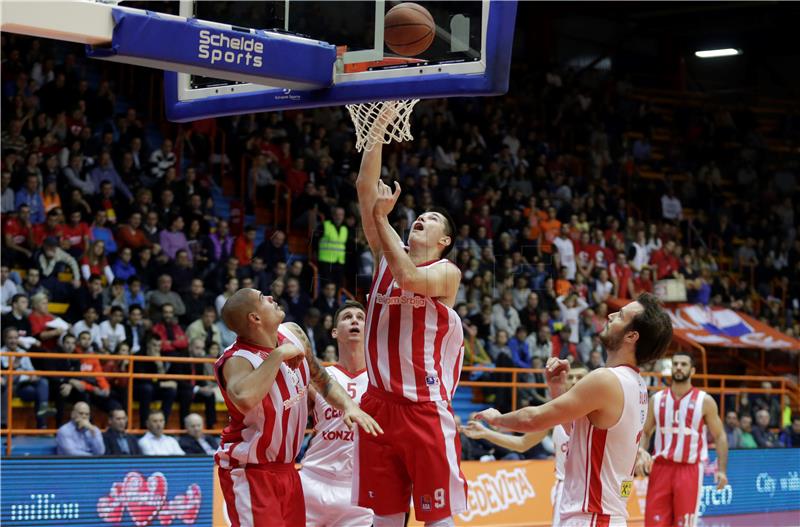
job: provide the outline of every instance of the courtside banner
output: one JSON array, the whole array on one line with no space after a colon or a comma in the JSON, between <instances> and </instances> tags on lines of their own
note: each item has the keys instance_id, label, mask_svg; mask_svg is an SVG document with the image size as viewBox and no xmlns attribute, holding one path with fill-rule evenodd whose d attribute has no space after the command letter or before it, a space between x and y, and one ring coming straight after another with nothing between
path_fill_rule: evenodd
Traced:
<instances>
[{"instance_id":1,"label":"courtside banner","mask_svg":"<svg viewBox=\"0 0 800 527\"><path fill-rule=\"evenodd\" d=\"M188 525L206 526L212 524L213 480L213 461L209 456L153 457L108 457L86 458L53 457L45 458L3 458L2 463L0 524L4 526L134 526L138 527L163 526L181 527Z\"/></svg>"},{"instance_id":2,"label":"courtside banner","mask_svg":"<svg viewBox=\"0 0 800 527\"><path fill-rule=\"evenodd\" d=\"M553 492L555 484L553 460L544 461L522 461L462 462L462 470L469 483L468 511L457 516L455 524L467 526L524 526L529 527L551 525ZM629 502L629 513L632 519L641 519L643 515L634 489ZM424 524L416 521L412 510L410 525L419 526Z\"/></svg>"}]
</instances>

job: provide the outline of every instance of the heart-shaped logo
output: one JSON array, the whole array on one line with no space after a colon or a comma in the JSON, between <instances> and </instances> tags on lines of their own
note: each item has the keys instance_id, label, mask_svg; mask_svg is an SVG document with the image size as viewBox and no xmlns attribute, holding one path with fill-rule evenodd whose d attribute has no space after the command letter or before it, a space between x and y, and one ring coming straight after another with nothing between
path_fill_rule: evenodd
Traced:
<instances>
[{"instance_id":1,"label":"heart-shaped logo","mask_svg":"<svg viewBox=\"0 0 800 527\"><path fill-rule=\"evenodd\" d=\"M167 487L167 481L163 473L157 472L145 479L139 472L131 472L126 475L122 485L122 491L127 509L136 527L147 527L166 503Z\"/></svg>"},{"instance_id":2,"label":"heart-shaped logo","mask_svg":"<svg viewBox=\"0 0 800 527\"><path fill-rule=\"evenodd\" d=\"M122 495L122 483L116 481L112 486L109 495L101 497L97 503L97 512L99 517L108 523L120 523L124 514L125 504Z\"/></svg>"},{"instance_id":3,"label":"heart-shaped logo","mask_svg":"<svg viewBox=\"0 0 800 527\"><path fill-rule=\"evenodd\" d=\"M194 524L198 516L202 498L201 488L196 484L192 484L187 489L186 493L177 495L164 506L159 513L159 521L164 526L169 526L177 518L189 525Z\"/></svg>"}]
</instances>

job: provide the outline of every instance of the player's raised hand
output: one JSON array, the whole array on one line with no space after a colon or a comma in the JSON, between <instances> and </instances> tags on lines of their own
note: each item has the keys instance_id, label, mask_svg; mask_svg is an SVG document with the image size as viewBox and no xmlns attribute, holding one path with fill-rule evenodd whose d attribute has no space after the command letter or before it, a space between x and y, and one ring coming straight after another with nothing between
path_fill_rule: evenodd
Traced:
<instances>
[{"instance_id":1,"label":"player's raised hand","mask_svg":"<svg viewBox=\"0 0 800 527\"><path fill-rule=\"evenodd\" d=\"M384 433L379 424L368 414L362 410L357 405L353 404L348 408L346 409L342 417L343 421L349 428L353 428L354 423L358 425L364 431L374 436Z\"/></svg>"},{"instance_id":2,"label":"player's raised hand","mask_svg":"<svg viewBox=\"0 0 800 527\"><path fill-rule=\"evenodd\" d=\"M372 214L388 216L393 209L401 193L401 188L398 182L394 181L395 190L392 192L391 188L383 182L379 182L377 195Z\"/></svg>"},{"instance_id":3,"label":"player's raised hand","mask_svg":"<svg viewBox=\"0 0 800 527\"><path fill-rule=\"evenodd\" d=\"M499 419L502 415L498 410L493 408L489 408L475 414L474 419L476 421L482 421L490 425L495 426L497 425Z\"/></svg>"},{"instance_id":4,"label":"player's raised hand","mask_svg":"<svg viewBox=\"0 0 800 527\"><path fill-rule=\"evenodd\" d=\"M304 358L304 351L293 344L288 342L276 348L272 353L280 353L282 362L285 362L290 369L295 369L300 366Z\"/></svg>"},{"instance_id":5,"label":"player's raised hand","mask_svg":"<svg viewBox=\"0 0 800 527\"><path fill-rule=\"evenodd\" d=\"M483 425L476 421L470 421L466 426L462 426L461 430L463 431L466 436L472 439L483 439L487 434L487 428Z\"/></svg>"},{"instance_id":6,"label":"player's raised hand","mask_svg":"<svg viewBox=\"0 0 800 527\"><path fill-rule=\"evenodd\" d=\"M552 357L548 359L545 368L545 378L551 393L551 397L556 397L562 394L566 388L566 383L567 373L570 369L570 365L568 361Z\"/></svg>"}]
</instances>

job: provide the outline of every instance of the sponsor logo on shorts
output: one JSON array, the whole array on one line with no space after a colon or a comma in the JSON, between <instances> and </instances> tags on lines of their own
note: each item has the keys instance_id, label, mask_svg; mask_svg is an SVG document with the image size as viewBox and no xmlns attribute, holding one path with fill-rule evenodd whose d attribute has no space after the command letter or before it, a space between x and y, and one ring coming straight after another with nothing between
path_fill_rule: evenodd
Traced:
<instances>
[{"instance_id":1,"label":"sponsor logo on shorts","mask_svg":"<svg viewBox=\"0 0 800 527\"><path fill-rule=\"evenodd\" d=\"M434 375L430 375L426 377L426 384L429 386L435 386L439 385L440 382L438 377Z\"/></svg>"},{"instance_id":2,"label":"sponsor logo on shorts","mask_svg":"<svg viewBox=\"0 0 800 527\"><path fill-rule=\"evenodd\" d=\"M421 505L421 510L424 511L431 511L432 509L432 500L430 495L424 495L420 497Z\"/></svg>"}]
</instances>

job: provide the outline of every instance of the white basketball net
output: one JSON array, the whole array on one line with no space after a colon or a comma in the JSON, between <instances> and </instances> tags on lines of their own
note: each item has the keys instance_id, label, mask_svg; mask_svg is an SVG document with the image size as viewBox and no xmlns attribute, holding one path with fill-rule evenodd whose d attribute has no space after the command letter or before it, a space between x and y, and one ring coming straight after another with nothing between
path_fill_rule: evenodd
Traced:
<instances>
[{"instance_id":1,"label":"white basketball net","mask_svg":"<svg viewBox=\"0 0 800 527\"><path fill-rule=\"evenodd\" d=\"M410 128L410 118L413 108L420 99L411 99L409 100L383 101L346 105L356 129L356 148L359 152L363 149L370 151L378 143L387 144L393 141L403 142L413 140Z\"/></svg>"}]
</instances>

